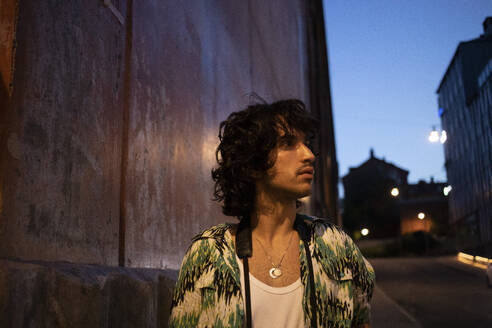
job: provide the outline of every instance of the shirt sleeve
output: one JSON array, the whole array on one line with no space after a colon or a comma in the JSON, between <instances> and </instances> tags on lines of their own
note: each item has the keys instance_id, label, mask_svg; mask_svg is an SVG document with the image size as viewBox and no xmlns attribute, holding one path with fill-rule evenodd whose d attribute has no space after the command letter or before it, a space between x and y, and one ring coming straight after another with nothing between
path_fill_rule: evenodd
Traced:
<instances>
[{"instance_id":1,"label":"shirt sleeve","mask_svg":"<svg viewBox=\"0 0 492 328\"><path fill-rule=\"evenodd\" d=\"M371 318L371 314L370 312L371 308L370 303L375 285L375 273L372 266L364 257L359 249L355 244L350 237L347 236L349 246L348 248L351 259L353 280L354 284L353 296L354 302L354 315L352 325L354 328L366 324L370 324Z\"/></svg>"},{"instance_id":2,"label":"shirt sleeve","mask_svg":"<svg viewBox=\"0 0 492 328\"><path fill-rule=\"evenodd\" d=\"M169 320L169 327L197 327L202 309L202 296L200 290L199 285L207 275L212 265L210 253L210 248L207 240L195 240L192 244L184 256L180 269L177 282L173 294L171 312Z\"/></svg>"}]
</instances>

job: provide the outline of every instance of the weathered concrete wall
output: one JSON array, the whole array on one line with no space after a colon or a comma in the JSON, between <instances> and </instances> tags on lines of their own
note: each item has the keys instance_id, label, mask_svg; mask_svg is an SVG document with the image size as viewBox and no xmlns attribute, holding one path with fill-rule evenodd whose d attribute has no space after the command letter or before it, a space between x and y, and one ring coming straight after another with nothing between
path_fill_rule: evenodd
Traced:
<instances>
[{"instance_id":1,"label":"weathered concrete wall","mask_svg":"<svg viewBox=\"0 0 492 328\"><path fill-rule=\"evenodd\" d=\"M310 90L318 81L308 79L309 54L306 36L306 5L302 0L232 2L224 0L187 2L175 1L120 1L115 3L123 18L122 25L101 1L49 1L20 1L14 90L8 108L6 137L1 145L1 200L4 204L0 211L0 257L45 260L58 260L138 267L177 268L192 236L207 226L233 218L223 217L218 204L211 201L213 185L209 172L214 165L219 122L249 103L248 93L255 92L269 101L285 98L299 98L310 104Z\"/></svg>"},{"instance_id":2,"label":"weathered concrete wall","mask_svg":"<svg viewBox=\"0 0 492 328\"><path fill-rule=\"evenodd\" d=\"M226 218L221 214L219 206L211 201L213 187L210 171L215 163L214 151L217 144L218 124L231 112L245 107L250 99L245 94L254 91L269 100L294 97L305 99L306 70L302 3L298 1L269 1L232 2L231 1L195 2L192 7L188 3L175 1L169 2L140 1L134 3L133 14L131 76L131 104L129 114L129 143L125 198L126 214L125 265L177 268L192 236L207 226L234 218Z\"/></svg>"},{"instance_id":3,"label":"weathered concrete wall","mask_svg":"<svg viewBox=\"0 0 492 328\"><path fill-rule=\"evenodd\" d=\"M71 327L76 328L99 327L103 328L118 327L136 328L147 327L166 327L169 315L171 295L177 272L168 270L144 269L134 269L93 265L73 264L65 262L29 262L0 260L0 327L47 327L54 328Z\"/></svg>"},{"instance_id":4,"label":"weathered concrete wall","mask_svg":"<svg viewBox=\"0 0 492 328\"><path fill-rule=\"evenodd\" d=\"M5 120L7 141L1 149L1 194L3 206L0 215L0 256L28 259L63 260L94 263L117 264L122 117L121 113L122 59L124 48L124 30L101 2L71 1L20 1L14 85L10 105L2 115Z\"/></svg>"},{"instance_id":5,"label":"weathered concrete wall","mask_svg":"<svg viewBox=\"0 0 492 328\"><path fill-rule=\"evenodd\" d=\"M12 85L15 51L15 42L17 15L17 0L6 0L0 2L0 155L7 146L7 128L10 114L8 110L10 93ZM0 156L0 213L2 212L3 204L3 180L4 176L1 172L5 172L6 162L4 156ZM0 230L2 225L0 220Z\"/></svg>"},{"instance_id":6,"label":"weathered concrete wall","mask_svg":"<svg viewBox=\"0 0 492 328\"><path fill-rule=\"evenodd\" d=\"M307 57L305 3L304 1L284 1L280 0L270 1L252 0L249 5L250 21L248 26L251 42L251 88L260 95L274 100L285 98L299 98L303 100L309 105Z\"/></svg>"}]
</instances>

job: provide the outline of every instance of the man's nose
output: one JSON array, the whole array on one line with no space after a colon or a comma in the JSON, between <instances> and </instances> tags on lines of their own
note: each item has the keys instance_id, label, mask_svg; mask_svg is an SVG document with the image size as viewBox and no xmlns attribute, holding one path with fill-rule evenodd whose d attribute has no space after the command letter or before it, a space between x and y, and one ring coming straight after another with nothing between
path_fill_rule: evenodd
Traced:
<instances>
[{"instance_id":1,"label":"man's nose","mask_svg":"<svg viewBox=\"0 0 492 328\"><path fill-rule=\"evenodd\" d=\"M304 144L302 144L303 154L303 161L307 161L313 163L315 160L315 156L309 147L308 147Z\"/></svg>"}]
</instances>

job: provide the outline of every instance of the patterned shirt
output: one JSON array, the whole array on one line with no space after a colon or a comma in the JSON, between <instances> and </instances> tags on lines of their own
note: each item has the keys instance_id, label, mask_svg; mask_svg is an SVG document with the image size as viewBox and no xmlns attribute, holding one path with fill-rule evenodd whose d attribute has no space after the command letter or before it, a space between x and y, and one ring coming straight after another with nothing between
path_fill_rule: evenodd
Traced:
<instances>
[{"instance_id":1,"label":"patterned shirt","mask_svg":"<svg viewBox=\"0 0 492 328\"><path fill-rule=\"evenodd\" d=\"M225 223L212 227L195 237L183 260L174 292L169 327L233 327L242 328L245 320L244 300L241 290L239 267L236 258L232 235L230 231L234 224ZM313 218L310 234L310 249L314 274L317 327L356 327L370 322L370 303L375 281L374 269L363 256L352 240L342 229L323 219ZM303 307L305 327L311 327L312 310L310 300L309 272L303 240L300 240L299 248L301 265L300 274L303 287Z\"/></svg>"}]
</instances>

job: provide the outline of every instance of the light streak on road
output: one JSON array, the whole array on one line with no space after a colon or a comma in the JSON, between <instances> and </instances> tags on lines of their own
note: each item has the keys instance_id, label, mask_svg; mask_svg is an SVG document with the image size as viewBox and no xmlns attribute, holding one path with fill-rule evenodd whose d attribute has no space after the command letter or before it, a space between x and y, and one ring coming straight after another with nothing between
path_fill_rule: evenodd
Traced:
<instances>
[{"instance_id":1,"label":"light streak on road","mask_svg":"<svg viewBox=\"0 0 492 328\"><path fill-rule=\"evenodd\" d=\"M492 259L485 258L480 256L472 256L472 255L461 252L459 252L457 256L458 261L470 265L483 269L487 269L488 265L486 264L491 263L492 263Z\"/></svg>"}]
</instances>

